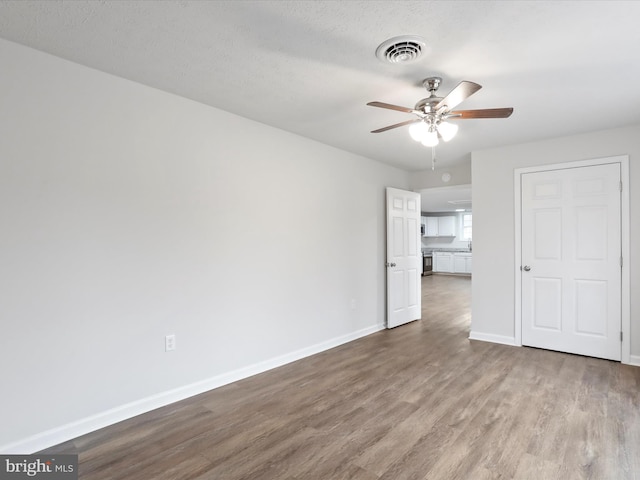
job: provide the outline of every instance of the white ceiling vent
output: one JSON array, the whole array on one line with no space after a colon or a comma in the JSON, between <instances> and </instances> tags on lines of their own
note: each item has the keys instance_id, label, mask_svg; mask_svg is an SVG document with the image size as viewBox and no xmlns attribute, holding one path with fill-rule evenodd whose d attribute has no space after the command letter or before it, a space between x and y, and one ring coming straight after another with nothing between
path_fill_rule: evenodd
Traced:
<instances>
[{"instance_id":1,"label":"white ceiling vent","mask_svg":"<svg viewBox=\"0 0 640 480\"><path fill-rule=\"evenodd\" d=\"M422 37L411 35L406 35L402 36L396 37L387 40L378 46L376 53L377 58L386 63L399 64L411 63L417 61L423 54L426 43Z\"/></svg>"}]
</instances>

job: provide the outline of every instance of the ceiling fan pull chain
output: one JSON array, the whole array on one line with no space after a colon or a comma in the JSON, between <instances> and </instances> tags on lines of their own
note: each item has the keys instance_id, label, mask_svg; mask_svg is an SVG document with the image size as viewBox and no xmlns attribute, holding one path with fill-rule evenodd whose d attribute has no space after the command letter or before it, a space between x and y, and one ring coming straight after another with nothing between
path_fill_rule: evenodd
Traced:
<instances>
[{"instance_id":1,"label":"ceiling fan pull chain","mask_svg":"<svg viewBox=\"0 0 640 480\"><path fill-rule=\"evenodd\" d=\"M435 169L436 160L435 155L435 146L432 146L431 151L432 149L432 171L436 170Z\"/></svg>"}]
</instances>

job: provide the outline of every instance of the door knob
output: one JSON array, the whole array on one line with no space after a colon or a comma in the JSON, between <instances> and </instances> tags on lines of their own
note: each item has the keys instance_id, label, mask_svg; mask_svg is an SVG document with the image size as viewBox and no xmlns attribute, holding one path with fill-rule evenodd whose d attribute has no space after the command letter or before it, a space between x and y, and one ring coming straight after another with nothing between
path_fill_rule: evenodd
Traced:
<instances>
[{"instance_id":1,"label":"door knob","mask_svg":"<svg viewBox=\"0 0 640 480\"><path fill-rule=\"evenodd\" d=\"M527 272L531 270L531 267L527 265L526 264L523 268L522 266L522 270L526 271Z\"/></svg>"},{"instance_id":2,"label":"door knob","mask_svg":"<svg viewBox=\"0 0 640 480\"><path fill-rule=\"evenodd\" d=\"M396 263L387 263L386 266L389 267L395 267L396 265Z\"/></svg>"}]
</instances>

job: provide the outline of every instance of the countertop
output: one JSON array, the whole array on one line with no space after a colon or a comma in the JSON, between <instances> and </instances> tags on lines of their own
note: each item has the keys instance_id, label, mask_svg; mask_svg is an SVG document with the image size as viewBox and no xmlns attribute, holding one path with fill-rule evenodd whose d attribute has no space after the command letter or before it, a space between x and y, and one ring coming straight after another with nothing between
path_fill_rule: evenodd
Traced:
<instances>
[{"instance_id":1,"label":"countertop","mask_svg":"<svg viewBox=\"0 0 640 480\"><path fill-rule=\"evenodd\" d=\"M471 253L473 252L469 249L457 248L435 248L431 249L422 249L423 256L425 254L429 254L439 252L460 253Z\"/></svg>"}]
</instances>

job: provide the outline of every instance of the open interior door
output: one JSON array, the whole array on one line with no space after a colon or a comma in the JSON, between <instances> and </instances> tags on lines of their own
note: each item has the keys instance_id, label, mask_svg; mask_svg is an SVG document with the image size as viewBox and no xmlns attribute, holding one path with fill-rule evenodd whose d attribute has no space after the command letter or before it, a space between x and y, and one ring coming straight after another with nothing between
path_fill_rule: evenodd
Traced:
<instances>
[{"instance_id":1,"label":"open interior door","mask_svg":"<svg viewBox=\"0 0 640 480\"><path fill-rule=\"evenodd\" d=\"M420 267L422 259L420 232L420 194L388 187L386 191L387 203L387 260L386 264L387 276L387 328L392 328L421 318L421 282Z\"/></svg>"}]
</instances>

